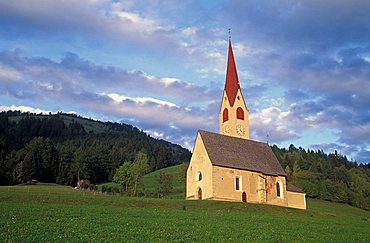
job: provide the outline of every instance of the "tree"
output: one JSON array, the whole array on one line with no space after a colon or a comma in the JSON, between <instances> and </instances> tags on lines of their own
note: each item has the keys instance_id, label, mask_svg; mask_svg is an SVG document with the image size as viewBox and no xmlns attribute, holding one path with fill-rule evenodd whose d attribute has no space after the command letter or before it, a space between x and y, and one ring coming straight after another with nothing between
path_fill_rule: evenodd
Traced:
<instances>
[{"instance_id":1,"label":"tree","mask_svg":"<svg viewBox=\"0 0 370 243\"><path fill-rule=\"evenodd\" d=\"M130 183L132 182L132 169L133 165L131 162L127 161L117 169L113 179L114 182L120 184L126 192L128 191Z\"/></svg>"},{"instance_id":2,"label":"tree","mask_svg":"<svg viewBox=\"0 0 370 243\"><path fill-rule=\"evenodd\" d=\"M178 181L181 182L185 183L186 181L187 170L189 165L189 162L184 162L180 164L179 168L178 177Z\"/></svg>"},{"instance_id":3,"label":"tree","mask_svg":"<svg viewBox=\"0 0 370 243\"><path fill-rule=\"evenodd\" d=\"M172 182L172 176L173 175L167 174L164 172L160 172L159 176L156 179L156 192L158 197L161 197L168 193L173 189Z\"/></svg>"},{"instance_id":4,"label":"tree","mask_svg":"<svg viewBox=\"0 0 370 243\"><path fill-rule=\"evenodd\" d=\"M288 181L292 180L291 179L291 176L292 172L289 166L288 165L284 168L286 169L284 170L287 175Z\"/></svg>"},{"instance_id":5,"label":"tree","mask_svg":"<svg viewBox=\"0 0 370 243\"><path fill-rule=\"evenodd\" d=\"M138 185L140 183L142 176L149 172L150 170L148 162L147 154L141 151L136 154L134 162L131 169L132 178L133 186L133 191L132 195L136 197Z\"/></svg>"}]
</instances>

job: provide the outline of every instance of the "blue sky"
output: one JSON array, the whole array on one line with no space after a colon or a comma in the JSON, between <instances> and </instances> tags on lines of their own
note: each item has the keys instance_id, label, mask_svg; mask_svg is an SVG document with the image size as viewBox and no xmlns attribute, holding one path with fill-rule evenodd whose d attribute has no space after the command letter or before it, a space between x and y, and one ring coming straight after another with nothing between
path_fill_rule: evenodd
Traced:
<instances>
[{"instance_id":1,"label":"blue sky","mask_svg":"<svg viewBox=\"0 0 370 243\"><path fill-rule=\"evenodd\" d=\"M250 113L251 139L265 141L268 132L269 142L286 147L291 143L305 148L322 149L326 152L338 151L359 162L370 162L370 0L343 0L269 1L265 0L221 1L118 1L90 0L70 1L22 0L14 1L0 0L0 110L13 109L38 112L75 112L80 115L97 119L130 123L156 137L168 140L191 149L198 129L218 132L218 115L225 78L228 28L232 28L232 40L239 78Z\"/></svg>"}]
</instances>

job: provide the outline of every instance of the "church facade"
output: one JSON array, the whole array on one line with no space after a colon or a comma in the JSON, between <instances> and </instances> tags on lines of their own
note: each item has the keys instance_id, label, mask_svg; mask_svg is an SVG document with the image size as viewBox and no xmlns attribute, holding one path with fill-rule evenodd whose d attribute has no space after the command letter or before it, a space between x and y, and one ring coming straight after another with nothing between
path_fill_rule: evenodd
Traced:
<instances>
[{"instance_id":1,"label":"church facade","mask_svg":"<svg viewBox=\"0 0 370 243\"><path fill-rule=\"evenodd\" d=\"M244 100L240 87L232 47L231 40L229 39L228 57L225 86L222 98L219 116L220 133L214 133L200 130L197 134L190 163L187 171L186 194L186 200L217 200L246 202L267 204L306 209L306 203L305 194L297 187L287 184L285 172L268 144L249 139L249 127L248 118L249 112Z\"/></svg>"}]
</instances>

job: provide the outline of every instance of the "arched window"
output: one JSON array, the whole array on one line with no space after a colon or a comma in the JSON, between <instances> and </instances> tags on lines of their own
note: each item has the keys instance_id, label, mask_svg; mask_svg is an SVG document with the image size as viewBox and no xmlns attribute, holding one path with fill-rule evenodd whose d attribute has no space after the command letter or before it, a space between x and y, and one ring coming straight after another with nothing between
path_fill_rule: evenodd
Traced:
<instances>
[{"instance_id":1,"label":"arched window","mask_svg":"<svg viewBox=\"0 0 370 243\"><path fill-rule=\"evenodd\" d=\"M226 107L223 112L223 122L229 121L228 120L228 110Z\"/></svg>"},{"instance_id":2,"label":"arched window","mask_svg":"<svg viewBox=\"0 0 370 243\"><path fill-rule=\"evenodd\" d=\"M238 107L236 111L237 120L238 119L244 120L244 112L242 108L240 107Z\"/></svg>"},{"instance_id":3,"label":"arched window","mask_svg":"<svg viewBox=\"0 0 370 243\"><path fill-rule=\"evenodd\" d=\"M201 181L202 179L202 173L200 172L198 172L198 176L197 177L198 181Z\"/></svg>"},{"instance_id":4,"label":"arched window","mask_svg":"<svg viewBox=\"0 0 370 243\"><path fill-rule=\"evenodd\" d=\"M276 186L277 197L281 197L280 186L279 181L278 183L277 181Z\"/></svg>"}]
</instances>

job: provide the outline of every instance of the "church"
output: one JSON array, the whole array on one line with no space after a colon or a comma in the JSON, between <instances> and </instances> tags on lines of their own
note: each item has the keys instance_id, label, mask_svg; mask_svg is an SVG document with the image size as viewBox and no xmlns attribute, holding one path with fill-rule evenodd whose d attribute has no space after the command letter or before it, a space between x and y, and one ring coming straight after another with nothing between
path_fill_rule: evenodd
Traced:
<instances>
[{"instance_id":1,"label":"church","mask_svg":"<svg viewBox=\"0 0 370 243\"><path fill-rule=\"evenodd\" d=\"M248 109L245 103L239 82L230 37L229 40L226 79L220 108L219 119L220 134L201 130L197 134L190 163L187 171L186 188L186 200L213 200L234 201L277 205L302 209L306 209L305 193L295 186L288 184L286 180L287 176L269 145L263 142L256 141L249 139Z\"/></svg>"}]
</instances>

